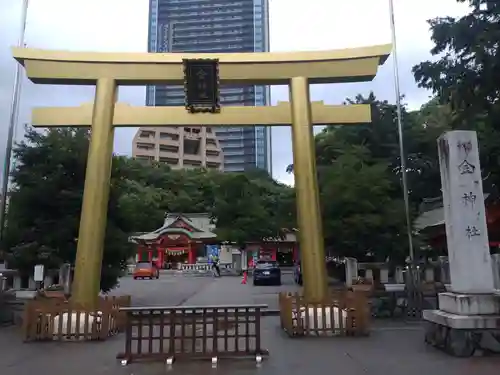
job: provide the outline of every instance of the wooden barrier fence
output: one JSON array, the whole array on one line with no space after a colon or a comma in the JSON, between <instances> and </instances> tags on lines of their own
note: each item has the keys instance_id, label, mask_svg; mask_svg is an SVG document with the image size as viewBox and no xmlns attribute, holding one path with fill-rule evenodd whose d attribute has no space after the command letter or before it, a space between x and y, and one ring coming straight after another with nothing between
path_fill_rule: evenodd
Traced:
<instances>
[{"instance_id":1,"label":"wooden barrier fence","mask_svg":"<svg viewBox=\"0 0 500 375\"><path fill-rule=\"evenodd\" d=\"M297 293L280 293L279 298L281 328L289 335L293 337L302 336L338 336L369 335L370 313L368 299L366 293L358 293L350 291L343 292L334 292L329 300L318 303L308 303L305 298Z\"/></svg>"},{"instance_id":2,"label":"wooden barrier fence","mask_svg":"<svg viewBox=\"0 0 500 375\"><path fill-rule=\"evenodd\" d=\"M267 355L268 351L261 347L261 312L267 305L233 305L231 306L187 306L165 307L129 307L119 310L127 314L125 336L125 351L118 354L116 358L124 360L124 364L138 360L167 360L224 358L243 357L259 357Z\"/></svg>"},{"instance_id":3,"label":"wooden barrier fence","mask_svg":"<svg viewBox=\"0 0 500 375\"><path fill-rule=\"evenodd\" d=\"M131 296L101 297L98 306L94 309L87 309L66 300L56 298L36 299L28 302L25 307L23 322L23 334L25 342L54 340L59 341L78 341L103 340L124 330L126 319L126 314L119 309L123 307L130 306Z\"/></svg>"}]
</instances>

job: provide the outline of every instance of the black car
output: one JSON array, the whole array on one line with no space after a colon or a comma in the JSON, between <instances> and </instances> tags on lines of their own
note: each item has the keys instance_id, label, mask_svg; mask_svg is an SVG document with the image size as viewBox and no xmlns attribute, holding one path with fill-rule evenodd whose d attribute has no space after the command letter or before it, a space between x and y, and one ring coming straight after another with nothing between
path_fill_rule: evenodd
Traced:
<instances>
[{"instance_id":1,"label":"black car","mask_svg":"<svg viewBox=\"0 0 500 375\"><path fill-rule=\"evenodd\" d=\"M277 262L273 261L263 260L259 260L255 265L253 273L253 285L261 285L265 284L270 285L281 285L281 271L279 266Z\"/></svg>"}]
</instances>

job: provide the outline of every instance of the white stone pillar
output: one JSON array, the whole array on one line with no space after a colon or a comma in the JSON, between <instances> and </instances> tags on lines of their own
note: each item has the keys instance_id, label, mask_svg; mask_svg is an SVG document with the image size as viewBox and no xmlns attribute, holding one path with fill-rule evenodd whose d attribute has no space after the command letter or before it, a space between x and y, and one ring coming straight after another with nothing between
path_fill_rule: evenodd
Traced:
<instances>
[{"instance_id":1,"label":"white stone pillar","mask_svg":"<svg viewBox=\"0 0 500 375\"><path fill-rule=\"evenodd\" d=\"M389 282L389 269L385 267L381 267L383 268L380 268L380 283L383 284L388 284Z\"/></svg>"},{"instance_id":2,"label":"white stone pillar","mask_svg":"<svg viewBox=\"0 0 500 375\"><path fill-rule=\"evenodd\" d=\"M13 278L13 289L18 290L20 290L22 282L21 277L20 275L14 275Z\"/></svg>"},{"instance_id":3,"label":"white stone pillar","mask_svg":"<svg viewBox=\"0 0 500 375\"><path fill-rule=\"evenodd\" d=\"M242 271L247 271L248 269L248 252L246 249L242 249L241 252L241 267Z\"/></svg>"},{"instance_id":4,"label":"white stone pillar","mask_svg":"<svg viewBox=\"0 0 500 375\"><path fill-rule=\"evenodd\" d=\"M425 282L432 283L436 281L435 279L434 268L427 266L424 272L425 272L424 277Z\"/></svg>"},{"instance_id":5,"label":"white stone pillar","mask_svg":"<svg viewBox=\"0 0 500 375\"><path fill-rule=\"evenodd\" d=\"M439 265L440 273L440 279L439 281L444 284L450 284L449 265L448 257L444 256L440 256L438 261Z\"/></svg>"},{"instance_id":6,"label":"white stone pillar","mask_svg":"<svg viewBox=\"0 0 500 375\"><path fill-rule=\"evenodd\" d=\"M395 270L395 282L398 284L403 284L405 283L404 274L404 268L400 266L397 266Z\"/></svg>"},{"instance_id":7,"label":"white stone pillar","mask_svg":"<svg viewBox=\"0 0 500 375\"><path fill-rule=\"evenodd\" d=\"M346 285L348 288L352 287L354 281L357 279L358 275L358 263L356 258L348 257L346 257L345 260L346 281Z\"/></svg>"},{"instance_id":8,"label":"white stone pillar","mask_svg":"<svg viewBox=\"0 0 500 375\"><path fill-rule=\"evenodd\" d=\"M438 140L438 146L444 209L452 291L457 293L472 294L493 293L493 278L488 239L481 171L480 167L477 136L475 131L451 131L443 134Z\"/></svg>"},{"instance_id":9,"label":"white stone pillar","mask_svg":"<svg viewBox=\"0 0 500 375\"><path fill-rule=\"evenodd\" d=\"M371 269L366 269L365 278L366 280L370 280L372 281L374 280L373 275L373 270Z\"/></svg>"}]
</instances>

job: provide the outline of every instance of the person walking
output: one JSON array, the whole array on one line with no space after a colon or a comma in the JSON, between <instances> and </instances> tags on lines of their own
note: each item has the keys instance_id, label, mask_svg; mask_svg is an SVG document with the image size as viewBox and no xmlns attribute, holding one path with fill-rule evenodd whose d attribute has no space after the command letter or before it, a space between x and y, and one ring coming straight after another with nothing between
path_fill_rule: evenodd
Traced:
<instances>
[{"instance_id":1,"label":"person walking","mask_svg":"<svg viewBox=\"0 0 500 375\"><path fill-rule=\"evenodd\" d=\"M220 267L220 260L218 256L217 256L215 260L215 267L218 278L219 277L221 276Z\"/></svg>"},{"instance_id":2,"label":"person walking","mask_svg":"<svg viewBox=\"0 0 500 375\"><path fill-rule=\"evenodd\" d=\"M214 275L214 276L219 277L221 276L220 271L220 264L219 259L217 256L213 256L212 259L212 268Z\"/></svg>"}]
</instances>

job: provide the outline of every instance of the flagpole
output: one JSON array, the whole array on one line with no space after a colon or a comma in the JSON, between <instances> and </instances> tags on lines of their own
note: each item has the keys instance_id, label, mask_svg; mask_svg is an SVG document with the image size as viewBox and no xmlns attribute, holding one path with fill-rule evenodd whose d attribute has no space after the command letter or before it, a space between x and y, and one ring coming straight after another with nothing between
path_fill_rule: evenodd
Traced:
<instances>
[{"instance_id":1,"label":"flagpole","mask_svg":"<svg viewBox=\"0 0 500 375\"><path fill-rule=\"evenodd\" d=\"M6 221L6 211L10 174L10 169L12 161L12 150L16 126L18 121L20 96L22 85L21 72L22 74L22 68L20 64L16 62L16 68L13 87L13 91L11 103L9 124L7 140L5 151L5 157L2 176L2 189L0 192L0 244L3 239L4 230ZM21 22L19 39L18 43L18 47L24 47L29 0L23 0L23 4L21 14Z\"/></svg>"},{"instance_id":2,"label":"flagpole","mask_svg":"<svg viewBox=\"0 0 500 375\"><path fill-rule=\"evenodd\" d=\"M394 7L393 0L389 0L390 21L393 50L392 52L393 58L394 90L395 89L397 113L398 131L399 139L400 157L402 176L403 193L404 199L406 217L409 252L409 258L412 263L414 260L414 251L412 237L412 229L409 204L409 193L407 179L406 160L404 150L403 130L402 119L402 112L400 88L399 75L399 71L397 53L396 28L395 23Z\"/></svg>"}]
</instances>

